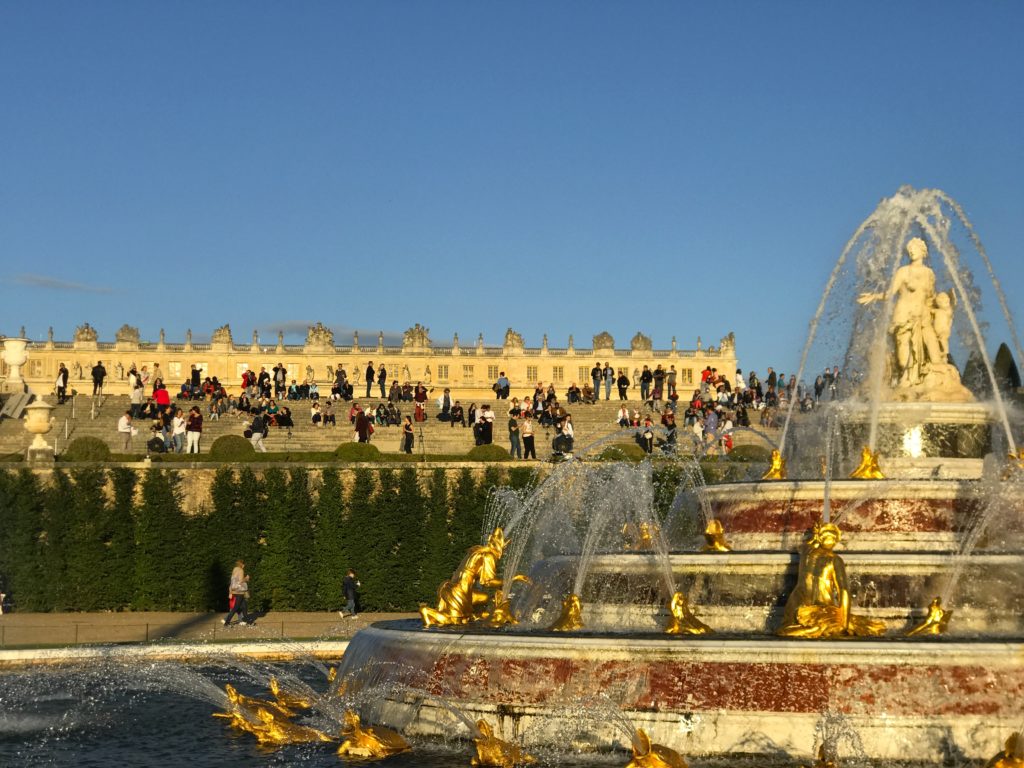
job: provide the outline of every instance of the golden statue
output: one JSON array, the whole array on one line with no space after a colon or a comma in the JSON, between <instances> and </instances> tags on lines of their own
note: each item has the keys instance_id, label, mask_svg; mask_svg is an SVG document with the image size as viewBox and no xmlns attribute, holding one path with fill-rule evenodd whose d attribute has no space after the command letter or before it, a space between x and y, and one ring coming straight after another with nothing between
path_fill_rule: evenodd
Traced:
<instances>
[{"instance_id":1,"label":"golden statue","mask_svg":"<svg viewBox=\"0 0 1024 768\"><path fill-rule=\"evenodd\" d=\"M275 746L319 742L331 742L335 739L311 727L299 725L278 717L270 711L262 707L258 713L261 724L252 730L260 744L266 746Z\"/></svg>"},{"instance_id":2,"label":"golden statue","mask_svg":"<svg viewBox=\"0 0 1024 768\"><path fill-rule=\"evenodd\" d=\"M672 596L669 607L671 616L664 631L668 634L686 634L693 635L712 634L713 630L694 616L689 607L685 595L677 590Z\"/></svg>"},{"instance_id":3,"label":"golden statue","mask_svg":"<svg viewBox=\"0 0 1024 768\"><path fill-rule=\"evenodd\" d=\"M561 632L572 631L583 628L582 611L580 597L572 592L563 602L562 610L560 615L553 625L549 629L552 631Z\"/></svg>"},{"instance_id":4,"label":"golden statue","mask_svg":"<svg viewBox=\"0 0 1024 768\"><path fill-rule=\"evenodd\" d=\"M334 682L337 676L337 667L331 666L329 669L327 676L327 682L330 684Z\"/></svg>"},{"instance_id":5,"label":"golden statue","mask_svg":"<svg viewBox=\"0 0 1024 768\"><path fill-rule=\"evenodd\" d=\"M761 478L767 480L786 479L786 461L782 457L780 451L776 449L771 452L770 466L768 470Z\"/></svg>"},{"instance_id":6,"label":"golden statue","mask_svg":"<svg viewBox=\"0 0 1024 768\"><path fill-rule=\"evenodd\" d=\"M827 757L825 745L823 744L818 748L817 758L813 764L806 768L837 768L837 764L832 760Z\"/></svg>"},{"instance_id":7,"label":"golden statue","mask_svg":"<svg viewBox=\"0 0 1024 768\"><path fill-rule=\"evenodd\" d=\"M474 739L475 755L471 761L471 766L487 766L493 768L513 768L518 765L524 765L536 762L534 757L526 753L517 745L493 736L493 730L486 720L480 719L476 724L480 736Z\"/></svg>"},{"instance_id":8,"label":"golden statue","mask_svg":"<svg viewBox=\"0 0 1024 768\"><path fill-rule=\"evenodd\" d=\"M641 728L637 728L632 740L632 758L625 768L687 768L687 764L684 758L677 752L663 745L653 744L645 731Z\"/></svg>"},{"instance_id":9,"label":"golden statue","mask_svg":"<svg viewBox=\"0 0 1024 768\"><path fill-rule=\"evenodd\" d=\"M848 579L844 562L833 550L842 535L834 524L818 522L810 540L802 546L797 583L786 604L783 623L777 634L785 637L828 638L838 636L878 636L884 632L885 626L883 622L852 614Z\"/></svg>"},{"instance_id":10,"label":"golden statue","mask_svg":"<svg viewBox=\"0 0 1024 768\"><path fill-rule=\"evenodd\" d=\"M282 689L278 681L275 676L271 676L269 682L269 690L281 706L291 710L303 710L312 708L315 702L306 696Z\"/></svg>"},{"instance_id":11,"label":"golden statue","mask_svg":"<svg viewBox=\"0 0 1024 768\"><path fill-rule=\"evenodd\" d=\"M262 708L281 718L288 719L295 714L292 710L282 704L247 696L238 692L232 684L225 684L225 691L232 708L243 708L256 715Z\"/></svg>"},{"instance_id":12,"label":"golden statue","mask_svg":"<svg viewBox=\"0 0 1024 768\"><path fill-rule=\"evenodd\" d=\"M724 528L720 520L712 518L708 523L704 532L705 544L702 548L701 552L729 552L733 550L725 539Z\"/></svg>"},{"instance_id":13,"label":"golden statue","mask_svg":"<svg viewBox=\"0 0 1024 768\"><path fill-rule=\"evenodd\" d=\"M1000 478L1007 481L1017 473L1024 469L1024 448L1016 453L1010 452L1008 455L1008 459Z\"/></svg>"},{"instance_id":14,"label":"golden statue","mask_svg":"<svg viewBox=\"0 0 1024 768\"><path fill-rule=\"evenodd\" d=\"M508 542L499 526L489 537L486 544L473 546L468 551L452 580L447 580L439 587L437 609L421 605L420 612L424 627L466 624L470 621L485 618L484 614L474 612L477 607L488 603L492 599L488 593L474 587L502 589L502 581L497 576L497 564Z\"/></svg>"},{"instance_id":15,"label":"golden statue","mask_svg":"<svg viewBox=\"0 0 1024 768\"><path fill-rule=\"evenodd\" d=\"M511 624L515 626L518 622L511 607L509 599L505 595L504 590L496 590L493 596L493 604L486 621L487 625L491 627L496 628Z\"/></svg>"},{"instance_id":16,"label":"golden statue","mask_svg":"<svg viewBox=\"0 0 1024 768\"><path fill-rule=\"evenodd\" d=\"M945 633L954 611L941 608L941 597L935 597L930 604L925 618L906 633L906 636L935 635L940 635Z\"/></svg>"},{"instance_id":17,"label":"golden statue","mask_svg":"<svg viewBox=\"0 0 1024 768\"><path fill-rule=\"evenodd\" d=\"M650 551L654 549L654 539L660 532L660 527L655 524L644 521L637 524L631 521L625 523L622 529L622 533L625 539L625 550L630 551Z\"/></svg>"},{"instance_id":18,"label":"golden statue","mask_svg":"<svg viewBox=\"0 0 1024 768\"><path fill-rule=\"evenodd\" d=\"M1008 738L1005 743L1005 748L985 764L985 768L1024 768L1024 755L1021 754L1021 750L1019 745L1020 733L1014 732Z\"/></svg>"},{"instance_id":19,"label":"golden statue","mask_svg":"<svg viewBox=\"0 0 1024 768\"><path fill-rule=\"evenodd\" d=\"M336 752L340 757L371 759L381 759L404 752L411 751L411 746L398 732L382 726L362 726L358 714L351 710L346 710L341 735L344 739Z\"/></svg>"},{"instance_id":20,"label":"golden statue","mask_svg":"<svg viewBox=\"0 0 1024 768\"><path fill-rule=\"evenodd\" d=\"M860 465L848 476L852 479L884 479L884 475L879 466L879 454L877 451L873 452L866 446L862 448Z\"/></svg>"}]
</instances>

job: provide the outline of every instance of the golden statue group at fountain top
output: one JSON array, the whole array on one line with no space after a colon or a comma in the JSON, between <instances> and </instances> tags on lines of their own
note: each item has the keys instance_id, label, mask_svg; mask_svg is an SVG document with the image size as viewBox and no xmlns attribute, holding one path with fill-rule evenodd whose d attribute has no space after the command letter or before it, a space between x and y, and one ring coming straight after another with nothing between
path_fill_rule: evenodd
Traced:
<instances>
[{"instance_id":1,"label":"golden statue group at fountain top","mask_svg":"<svg viewBox=\"0 0 1024 768\"><path fill-rule=\"evenodd\" d=\"M488 538L487 543L470 548L452 579L446 581L439 587L437 607L421 606L420 611L424 627L454 625L461 625L488 618L492 611L485 610L495 597L488 590L501 591L504 582L497 576L497 565L508 542L499 526ZM506 595L498 592L503 607L507 610Z\"/></svg>"}]
</instances>

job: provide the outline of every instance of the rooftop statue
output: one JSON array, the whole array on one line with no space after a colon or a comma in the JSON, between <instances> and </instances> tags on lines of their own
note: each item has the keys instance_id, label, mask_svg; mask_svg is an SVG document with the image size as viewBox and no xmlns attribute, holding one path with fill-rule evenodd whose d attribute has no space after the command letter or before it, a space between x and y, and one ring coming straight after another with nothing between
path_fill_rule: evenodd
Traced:
<instances>
[{"instance_id":1,"label":"rooftop statue","mask_svg":"<svg viewBox=\"0 0 1024 768\"><path fill-rule=\"evenodd\" d=\"M905 249L911 262L897 268L888 290L884 293L868 292L858 295L857 302L863 305L895 298L889 327L889 331L894 347L890 354L894 393L899 400L965 402L975 399L961 384L958 370L948 362L948 348L955 298L952 292L935 294L935 272L923 262L929 251L924 240L914 237L908 243Z\"/></svg>"},{"instance_id":2,"label":"rooftop statue","mask_svg":"<svg viewBox=\"0 0 1024 768\"><path fill-rule=\"evenodd\" d=\"M211 339L211 342L215 344L231 344L233 340L229 323L214 329Z\"/></svg>"},{"instance_id":3,"label":"rooftop statue","mask_svg":"<svg viewBox=\"0 0 1024 768\"><path fill-rule=\"evenodd\" d=\"M116 342L129 342L138 343L140 339L140 333L138 328L124 324L117 330L115 337Z\"/></svg>"},{"instance_id":4,"label":"rooftop statue","mask_svg":"<svg viewBox=\"0 0 1024 768\"><path fill-rule=\"evenodd\" d=\"M777 634L787 637L826 638L841 636L879 636L885 631L884 623L853 614L847 572L842 558L833 551L841 536L839 528L833 524L818 522L810 539L802 546L797 582L786 603L783 624Z\"/></svg>"},{"instance_id":5,"label":"rooftop statue","mask_svg":"<svg viewBox=\"0 0 1024 768\"><path fill-rule=\"evenodd\" d=\"M490 603L493 597L482 589L502 589L502 580L497 577L497 564L508 542L504 537L502 529L497 527L484 544L471 547L451 580L447 580L439 587L437 609L421 605L420 612L425 627L464 624L483 617L478 609Z\"/></svg>"},{"instance_id":6,"label":"rooftop statue","mask_svg":"<svg viewBox=\"0 0 1024 768\"><path fill-rule=\"evenodd\" d=\"M592 343L594 351L603 350L614 350L614 339L610 333L604 331L594 336Z\"/></svg>"},{"instance_id":7,"label":"rooftop statue","mask_svg":"<svg viewBox=\"0 0 1024 768\"><path fill-rule=\"evenodd\" d=\"M318 347L333 347L334 343L334 336L331 330L318 321L314 326L309 326L307 330L306 345Z\"/></svg>"},{"instance_id":8,"label":"rooftop statue","mask_svg":"<svg viewBox=\"0 0 1024 768\"><path fill-rule=\"evenodd\" d=\"M648 351L652 350L653 346L651 338L638 331L632 339L631 342L631 349L634 351Z\"/></svg>"},{"instance_id":9,"label":"rooftop statue","mask_svg":"<svg viewBox=\"0 0 1024 768\"><path fill-rule=\"evenodd\" d=\"M82 325L77 327L73 337L75 342L96 342L98 338L97 331L87 322Z\"/></svg>"},{"instance_id":10,"label":"rooftop statue","mask_svg":"<svg viewBox=\"0 0 1024 768\"><path fill-rule=\"evenodd\" d=\"M505 333L504 342L504 347L512 349L524 349L524 341L522 335L515 331L510 326Z\"/></svg>"},{"instance_id":11,"label":"rooftop statue","mask_svg":"<svg viewBox=\"0 0 1024 768\"><path fill-rule=\"evenodd\" d=\"M425 327L417 322L414 326L406 330L403 335L403 348L430 347L432 343L429 334L429 328Z\"/></svg>"}]
</instances>

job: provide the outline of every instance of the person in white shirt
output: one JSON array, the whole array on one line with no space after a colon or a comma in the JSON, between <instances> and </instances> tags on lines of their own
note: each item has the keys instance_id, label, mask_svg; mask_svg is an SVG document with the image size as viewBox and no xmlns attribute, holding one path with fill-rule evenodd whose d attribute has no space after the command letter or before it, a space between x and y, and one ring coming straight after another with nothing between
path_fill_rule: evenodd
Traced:
<instances>
[{"instance_id":1,"label":"person in white shirt","mask_svg":"<svg viewBox=\"0 0 1024 768\"><path fill-rule=\"evenodd\" d=\"M119 419L117 426L117 430L123 441L123 449L125 453L130 453L132 445L132 437L137 431L132 424L132 417L130 411L126 411L123 416Z\"/></svg>"},{"instance_id":2,"label":"person in white shirt","mask_svg":"<svg viewBox=\"0 0 1024 768\"><path fill-rule=\"evenodd\" d=\"M177 409L172 421L172 442L175 453L183 453L185 448L186 430L186 421L181 409Z\"/></svg>"}]
</instances>

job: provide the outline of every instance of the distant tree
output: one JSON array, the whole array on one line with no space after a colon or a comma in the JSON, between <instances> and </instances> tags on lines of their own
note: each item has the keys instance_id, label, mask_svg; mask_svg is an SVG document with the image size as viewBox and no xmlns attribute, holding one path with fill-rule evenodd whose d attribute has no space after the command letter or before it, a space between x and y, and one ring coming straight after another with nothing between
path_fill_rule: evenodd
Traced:
<instances>
[{"instance_id":1,"label":"distant tree","mask_svg":"<svg viewBox=\"0 0 1024 768\"><path fill-rule=\"evenodd\" d=\"M315 510L314 539L317 605L321 608L331 610L343 605L342 583L346 569L344 542L348 535L344 518L345 507L341 482L338 471L333 468L327 468L323 471L322 482Z\"/></svg>"},{"instance_id":2,"label":"distant tree","mask_svg":"<svg viewBox=\"0 0 1024 768\"><path fill-rule=\"evenodd\" d=\"M422 571L420 589L416 601L433 605L439 585L451 576L455 566L449 530L450 504L447 474L444 468L437 468L432 472L426 503L426 519L423 538L425 555Z\"/></svg>"},{"instance_id":3,"label":"distant tree","mask_svg":"<svg viewBox=\"0 0 1024 768\"><path fill-rule=\"evenodd\" d=\"M0 548L4 552L3 563L4 590L22 610L36 611L53 609L49 599L49 577L44 570L43 555L45 536L43 525L46 500L36 476L31 470L22 469L15 473L4 473L4 480L0 487L0 504L5 520L4 535L0 537Z\"/></svg>"},{"instance_id":4,"label":"distant tree","mask_svg":"<svg viewBox=\"0 0 1024 768\"><path fill-rule=\"evenodd\" d=\"M113 489L113 500L106 506L102 534L107 553L101 567L103 585L102 589L103 601L99 608L110 610L124 609L130 605L134 594L135 572L134 564L135 552L135 524L134 520L135 494L138 477L135 471L122 467L116 467L110 471L109 479Z\"/></svg>"},{"instance_id":5,"label":"distant tree","mask_svg":"<svg viewBox=\"0 0 1024 768\"><path fill-rule=\"evenodd\" d=\"M136 554L135 565L136 589L133 606L141 610L171 610L184 607L194 593L201 576L188 571L189 561L186 551L189 540L186 523L178 502L176 490L176 475L155 468L147 471L142 482L142 504L136 516Z\"/></svg>"},{"instance_id":6,"label":"distant tree","mask_svg":"<svg viewBox=\"0 0 1024 768\"><path fill-rule=\"evenodd\" d=\"M45 575L44 584L47 591L45 600L48 610L64 611L75 609L76 588L69 578L69 555L76 544L73 534L76 521L74 517L74 491L70 478L66 472L57 469L52 476L52 484L45 490L44 501L43 535L45 543L41 550L42 571Z\"/></svg>"},{"instance_id":7,"label":"distant tree","mask_svg":"<svg viewBox=\"0 0 1024 768\"><path fill-rule=\"evenodd\" d=\"M65 553L66 571L64 580L67 599L70 607L76 610L91 611L107 606L111 602L105 592L108 583L104 577L107 546L105 526L108 516L105 497L106 474L102 469L90 468L76 468L71 471L72 488L62 490L62 495L70 490L69 499L70 503L65 513L68 524L65 534Z\"/></svg>"}]
</instances>

